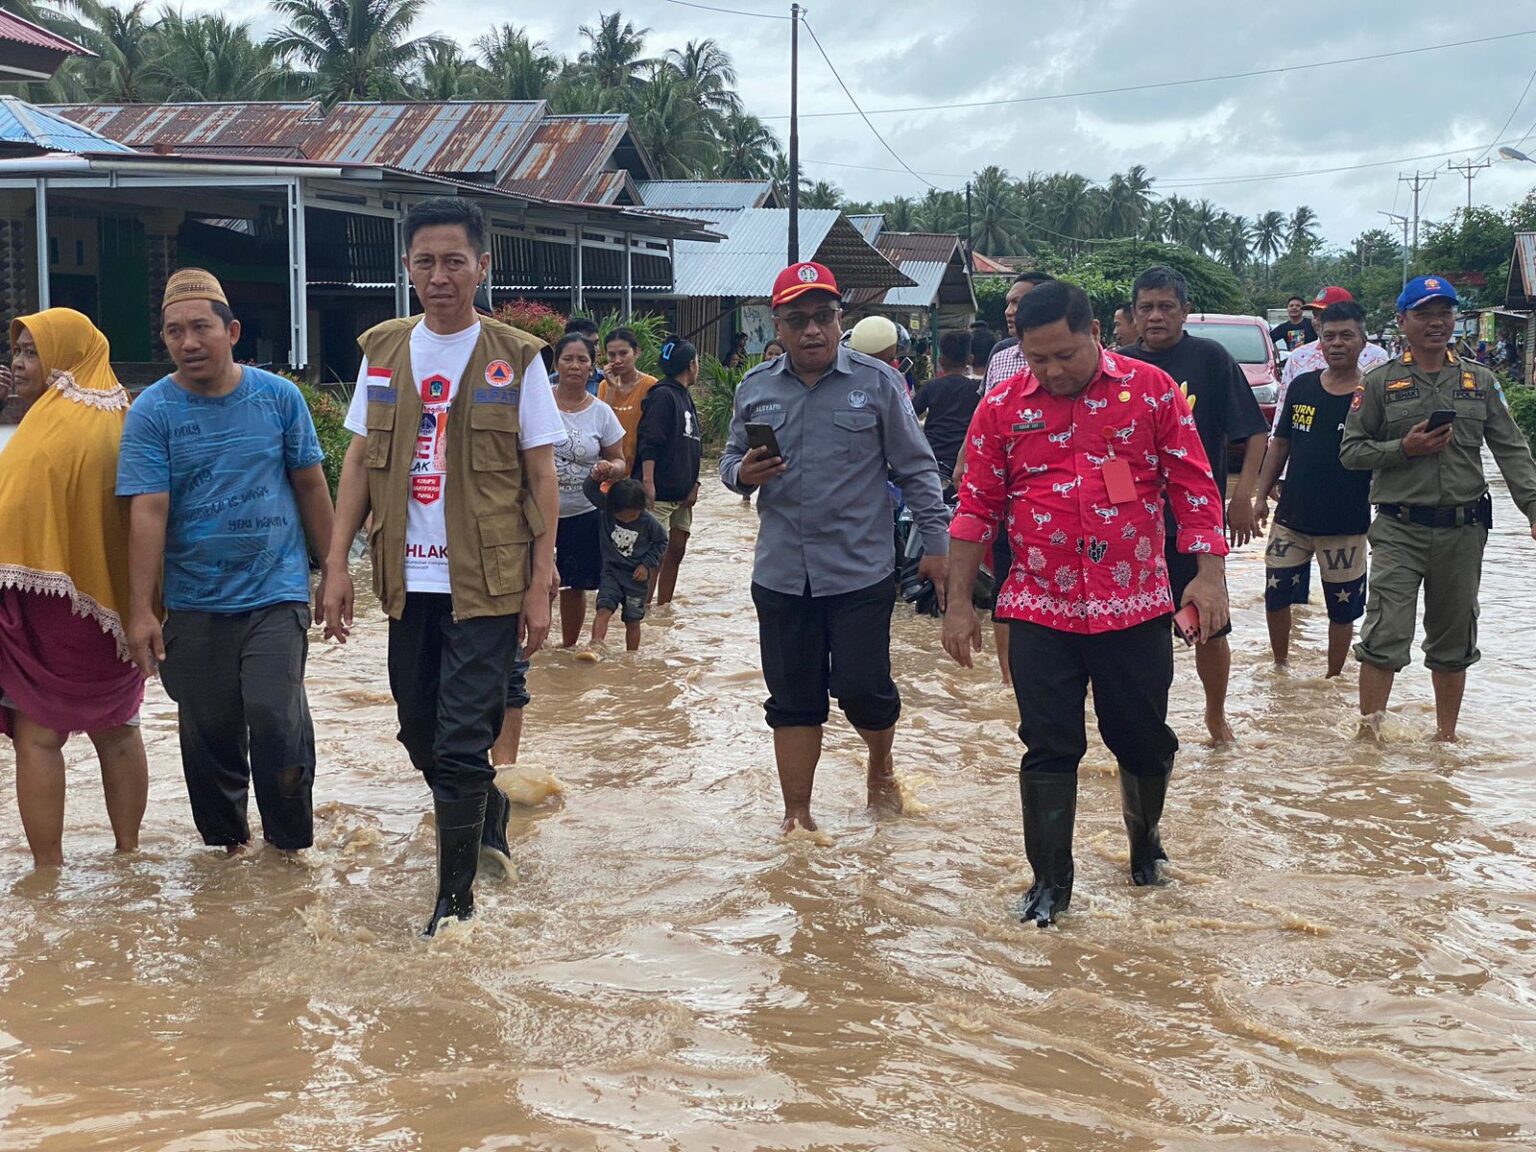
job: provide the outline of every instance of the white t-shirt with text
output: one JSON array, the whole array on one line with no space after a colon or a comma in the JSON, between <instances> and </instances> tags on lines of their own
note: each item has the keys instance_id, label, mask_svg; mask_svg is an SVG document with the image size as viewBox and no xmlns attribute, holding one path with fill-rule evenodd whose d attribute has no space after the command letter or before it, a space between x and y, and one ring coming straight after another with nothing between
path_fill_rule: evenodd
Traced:
<instances>
[{"instance_id":1,"label":"white t-shirt with text","mask_svg":"<svg viewBox=\"0 0 1536 1152\"><path fill-rule=\"evenodd\" d=\"M448 411L482 330L478 322L461 332L446 336L433 333L423 321L412 330L410 352L415 387L422 399L422 417L411 466L410 495L407 507L405 579L407 592L451 592L444 508L446 493L446 448ZM567 437L542 360L536 356L524 372L519 402L519 445L522 450L554 444ZM364 357L344 426L356 435L365 436L369 385L401 387L403 383L389 379L387 369L372 370ZM487 380L488 386L506 386Z\"/></svg>"},{"instance_id":2,"label":"white t-shirt with text","mask_svg":"<svg viewBox=\"0 0 1536 1152\"><path fill-rule=\"evenodd\" d=\"M577 414L555 410L564 427L562 438L556 442L554 451L560 503L559 516L565 518L594 511L594 507L583 493L583 484L601 457L601 450L618 444L624 439L624 429L613 409L605 402L593 398L590 404Z\"/></svg>"}]
</instances>

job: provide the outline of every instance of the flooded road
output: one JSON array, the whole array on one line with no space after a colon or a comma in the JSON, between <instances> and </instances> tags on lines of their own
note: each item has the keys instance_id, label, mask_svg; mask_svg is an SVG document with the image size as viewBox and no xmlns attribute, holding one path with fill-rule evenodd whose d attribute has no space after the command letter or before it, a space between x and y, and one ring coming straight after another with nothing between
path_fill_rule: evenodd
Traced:
<instances>
[{"instance_id":1,"label":"flooded road","mask_svg":"<svg viewBox=\"0 0 1536 1152\"><path fill-rule=\"evenodd\" d=\"M940 656L936 623L899 612L893 651L906 708L895 751L914 814L877 825L862 813L862 746L840 720L830 731L816 799L826 843L783 839L747 589L755 514L707 483L676 613L647 625L642 653L587 667L558 652L535 661L524 749L524 799L538 800L550 772L564 791L514 816L515 883L480 885L480 919L431 943L416 939L435 883L428 793L394 739L382 619L372 614L345 651L315 644L309 678L320 746L318 845L303 868L264 853L231 862L197 845L180 776L172 707L154 684L144 713L153 782L142 858L115 860L87 741L72 741L66 871L33 877L15 809L10 747L0 750L0 1146L6 1149L303 1150L1043 1150L1286 1152L1511 1149L1536 1145L1536 628L1528 588L1536 552L1501 490L1483 592L1484 662L1471 673L1460 747L1435 746L1427 671L1417 665L1401 678L1385 747L1354 743L1354 665L1342 684L1322 681L1326 619L1320 603L1305 611L1289 674L1270 667L1262 615L1262 548L1233 558L1235 751L1201 747L1200 691L1188 653L1180 652L1172 723L1185 741L1163 828L1174 881L1155 891L1130 886L1112 762L1094 737L1082 775L1074 907L1055 931L1021 927L1011 913L1028 882L1020 831L1014 708L990 665L965 673Z\"/></svg>"}]
</instances>

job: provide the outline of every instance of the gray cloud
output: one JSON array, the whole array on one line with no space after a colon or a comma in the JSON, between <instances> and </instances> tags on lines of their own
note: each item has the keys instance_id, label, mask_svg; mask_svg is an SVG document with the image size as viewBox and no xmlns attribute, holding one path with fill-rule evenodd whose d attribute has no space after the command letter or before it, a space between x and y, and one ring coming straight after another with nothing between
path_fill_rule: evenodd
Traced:
<instances>
[{"instance_id":1,"label":"gray cloud","mask_svg":"<svg viewBox=\"0 0 1536 1152\"><path fill-rule=\"evenodd\" d=\"M1363 229L1384 224L1377 211L1408 203L1395 164L1338 173L1223 184L1230 177L1305 172L1459 149L1475 155L1494 138L1536 63L1536 36L1349 65L1140 92L998 107L875 116L874 123L903 159L920 172L964 174L995 163L1015 174L1071 168L1099 180L1139 162L1181 195L1206 198L1246 216L1307 202L1319 212L1327 238L1342 245ZM977 0L883 0L876 2L811 4L810 20L845 80L866 108L993 100L1295 65L1534 29L1536 18L1468 21L1465 10L1423 0L1362 0L1334 9L1237 5L1224 0L1131 0L1047 6ZM620 8L636 25L650 27L652 51L712 36L733 52L747 107L765 117L787 113L788 24L714 13L653 0L631 0ZM862 170L899 168L860 119L804 119L801 147L809 177L833 180L859 200L923 195L928 185L908 174ZM472 6L439 2L430 8L422 30L442 31L467 43L494 22L520 23L566 55L579 50L578 24L596 22L600 5L569 7L558 17L505 0L488 0ZM849 104L806 36L802 36L802 112L849 112ZM1473 183L1474 201L1500 206L1519 198L1536 182L1536 167L1499 161ZM1426 217L1443 217L1465 202L1465 183L1440 158L1418 164L1442 170L1426 201ZM187 9L219 9L271 25L253 0L187 0ZM777 0L704 0L721 6L780 13L788 8ZM1535 88L1506 135L1515 139L1536 123ZM932 183L951 188L964 178L931 176ZM769 120L783 138L785 123Z\"/></svg>"}]
</instances>

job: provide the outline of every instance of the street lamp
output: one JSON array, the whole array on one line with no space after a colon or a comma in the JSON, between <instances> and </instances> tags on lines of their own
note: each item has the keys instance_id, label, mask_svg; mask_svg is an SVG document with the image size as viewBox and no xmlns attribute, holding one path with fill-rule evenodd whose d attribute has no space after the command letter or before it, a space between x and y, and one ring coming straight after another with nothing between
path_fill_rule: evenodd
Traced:
<instances>
[{"instance_id":1,"label":"street lamp","mask_svg":"<svg viewBox=\"0 0 1536 1152\"><path fill-rule=\"evenodd\" d=\"M1505 159L1517 161L1536 163L1536 159L1517 149L1506 146L1501 146L1498 150L1500 156Z\"/></svg>"}]
</instances>

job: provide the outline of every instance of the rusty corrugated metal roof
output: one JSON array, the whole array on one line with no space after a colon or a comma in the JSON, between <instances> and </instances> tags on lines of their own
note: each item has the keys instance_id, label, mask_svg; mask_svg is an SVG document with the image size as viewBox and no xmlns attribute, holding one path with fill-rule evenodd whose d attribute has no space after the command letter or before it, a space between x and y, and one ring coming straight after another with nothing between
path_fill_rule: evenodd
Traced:
<instances>
[{"instance_id":1,"label":"rusty corrugated metal roof","mask_svg":"<svg viewBox=\"0 0 1536 1152\"><path fill-rule=\"evenodd\" d=\"M882 231L873 241L878 249L894 262L911 261L945 263L954 258L961 242L959 236L951 233L892 232Z\"/></svg>"},{"instance_id":2,"label":"rusty corrugated metal roof","mask_svg":"<svg viewBox=\"0 0 1536 1152\"><path fill-rule=\"evenodd\" d=\"M552 200L575 202L590 201L591 195L599 186L610 161L629 131L627 114L605 114L548 116L539 124L530 144L501 183L504 189Z\"/></svg>"},{"instance_id":3,"label":"rusty corrugated metal roof","mask_svg":"<svg viewBox=\"0 0 1536 1152\"><path fill-rule=\"evenodd\" d=\"M453 101L447 102L345 103L337 105L306 146L309 158L351 163L383 164L412 171L456 176L498 184L534 137L547 106L541 101Z\"/></svg>"},{"instance_id":4,"label":"rusty corrugated metal roof","mask_svg":"<svg viewBox=\"0 0 1536 1152\"><path fill-rule=\"evenodd\" d=\"M324 108L316 101L142 104L75 104L47 106L50 110L104 136L139 149L167 148L205 152L242 152L249 149L261 149L268 155L303 156L305 143L325 119Z\"/></svg>"},{"instance_id":5,"label":"rusty corrugated metal roof","mask_svg":"<svg viewBox=\"0 0 1536 1152\"><path fill-rule=\"evenodd\" d=\"M13 13L0 11L0 39L19 44L75 56L88 57L96 55L80 45L75 43Z\"/></svg>"}]
</instances>

